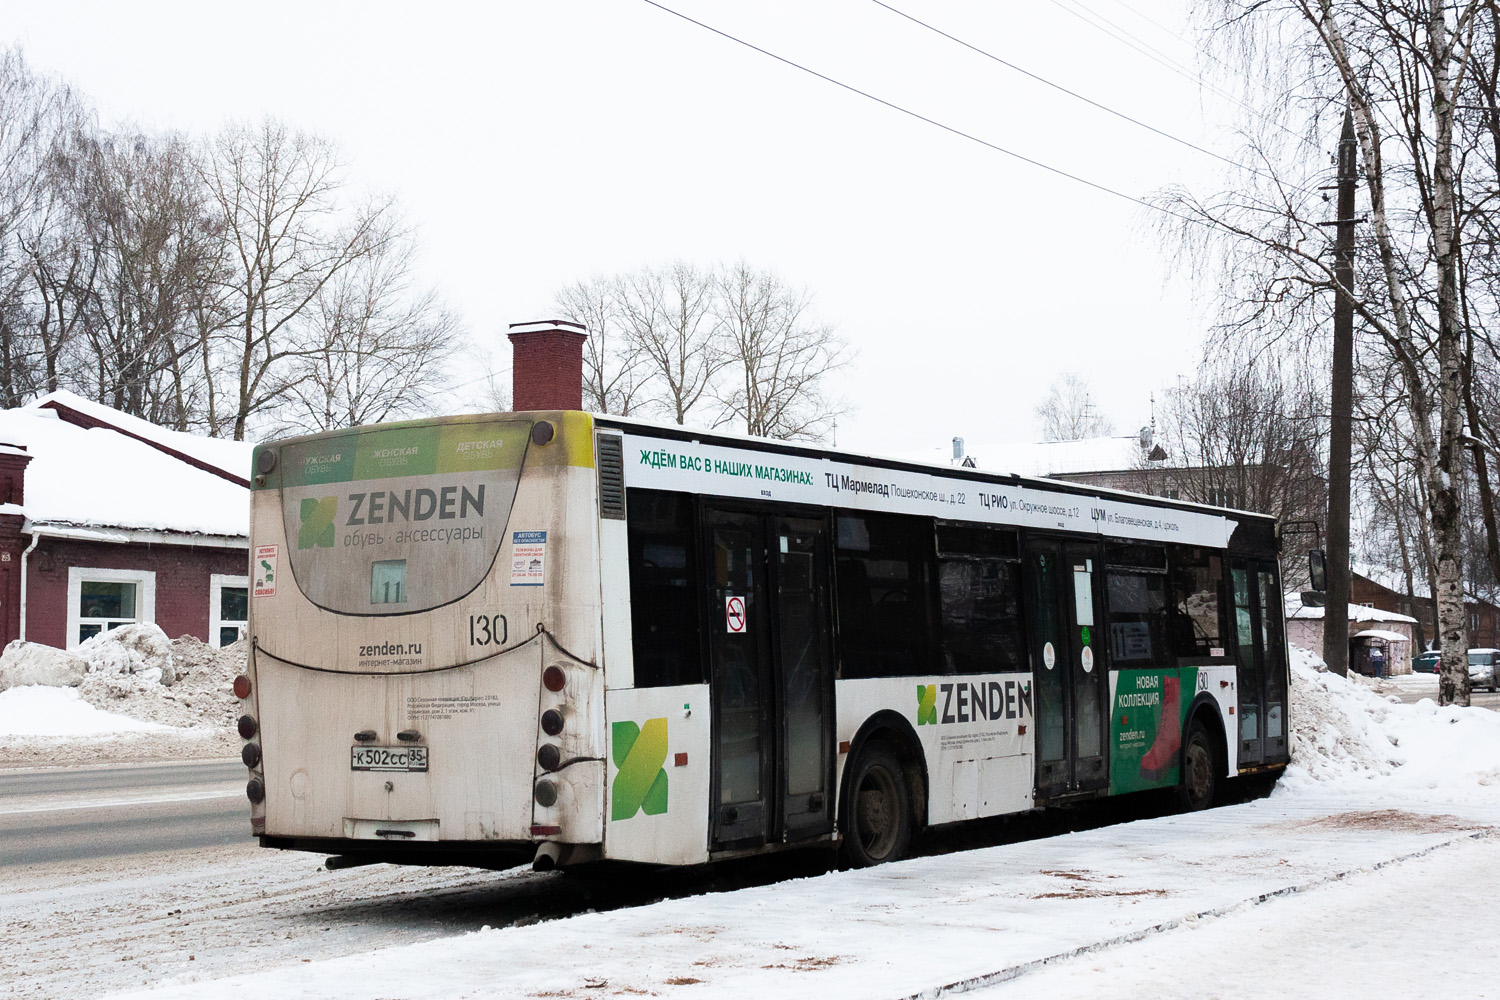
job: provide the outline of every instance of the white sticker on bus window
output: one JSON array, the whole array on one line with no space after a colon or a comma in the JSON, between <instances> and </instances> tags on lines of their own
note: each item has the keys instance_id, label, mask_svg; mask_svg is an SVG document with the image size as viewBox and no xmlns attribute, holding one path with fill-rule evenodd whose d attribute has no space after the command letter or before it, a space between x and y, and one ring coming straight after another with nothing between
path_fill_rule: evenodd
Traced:
<instances>
[{"instance_id":1,"label":"white sticker on bus window","mask_svg":"<svg viewBox=\"0 0 1500 1000\"><path fill-rule=\"evenodd\" d=\"M1074 566L1074 586L1076 621L1077 626L1094 626L1094 617L1091 572L1084 567Z\"/></svg>"},{"instance_id":2,"label":"white sticker on bus window","mask_svg":"<svg viewBox=\"0 0 1500 1000\"><path fill-rule=\"evenodd\" d=\"M1083 669L1087 673L1092 671L1095 661L1094 653L1091 646L1083 646L1081 654L1081 661Z\"/></svg>"},{"instance_id":3,"label":"white sticker on bus window","mask_svg":"<svg viewBox=\"0 0 1500 1000\"><path fill-rule=\"evenodd\" d=\"M727 631L732 634L745 633L747 626L747 620L744 596L729 596L725 597L725 611Z\"/></svg>"},{"instance_id":4,"label":"white sticker on bus window","mask_svg":"<svg viewBox=\"0 0 1500 1000\"><path fill-rule=\"evenodd\" d=\"M546 531L519 531L512 534L512 559L511 586L542 586L545 581L545 561Z\"/></svg>"},{"instance_id":5,"label":"white sticker on bus window","mask_svg":"<svg viewBox=\"0 0 1500 1000\"><path fill-rule=\"evenodd\" d=\"M279 545L259 545L254 550L253 570L253 596L257 598L274 596L276 592L276 578L278 570Z\"/></svg>"},{"instance_id":6,"label":"white sticker on bus window","mask_svg":"<svg viewBox=\"0 0 1500 1000\"><path fill-rule=\"evenodd\" d=\"M1053 644L1049 641L1044 644L1042 656L1045 667L1050 670L1055 667L1056 657L1056 653Z\"/></svg>"}]
</instances>

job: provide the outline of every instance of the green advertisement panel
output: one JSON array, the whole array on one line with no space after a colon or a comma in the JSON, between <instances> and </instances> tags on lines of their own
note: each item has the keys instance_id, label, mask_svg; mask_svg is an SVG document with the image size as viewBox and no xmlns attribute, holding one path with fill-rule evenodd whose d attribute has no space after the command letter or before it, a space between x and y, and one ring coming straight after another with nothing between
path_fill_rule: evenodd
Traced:
<instances>
[{"instance_id":1,"label":"green advertisement panel","mask_svg":"<svg viewBox=\"0 0 1500 1000\"><path fill-rule=\"evenodd\" d=\"M1186 712L1196 687L1198 667L1120 670L1111 674L1110 773L1110 793L1115 794L1172 786L1179 781L1180 756Z\"/></svg>"}]
</instances>

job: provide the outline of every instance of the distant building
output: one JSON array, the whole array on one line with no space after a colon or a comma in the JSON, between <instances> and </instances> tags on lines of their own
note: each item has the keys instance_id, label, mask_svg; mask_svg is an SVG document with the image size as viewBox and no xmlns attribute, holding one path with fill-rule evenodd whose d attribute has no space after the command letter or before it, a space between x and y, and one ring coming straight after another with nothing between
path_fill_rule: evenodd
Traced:
<instances>
[{"instance_id":1,"label":"distant building","mask_svg":"<svg viewBox=\"0 0 1500 1000\"><path fill-rule=\"evenodd\" d=\"M0 411L0 644L19 638L67 648L103 631L133 622L154 622L171 636L192 635L219 646L240 636L246 620L249 470L253 445L170 431L67 392L56 392L23 407Z\"/></svg>"},{"instance_id":2,"label":"distant building","mask_svg":"<svg viewBox=\"0 0 1500 1000\"><path fill-rule=\"evenodd\" d=\"M1412 582L1412 594L1406 593L1405 581L1401 573L1369 564L1356 563L1351 574L1350 602L1363 604L1412 616L1415 620L1416 652L1436 645L1436 610L1425 577L1415 577ZM1478 595L1466 595L1465 605L1470 647L1487 648L1500 648L1500 606Z\"/></svg>"},{"instance_id":3,"label":"distant building","mask_svg":"<svg viewBox=\"0 0 1500 1000\"><path fill-rule=\"evenodd\" d=\"M1352 670L1369 676L1374 673L1373 654L1378 650L1384 662L1384 673L1388 675L1412 673L1411 658L1417 650L1415 643L1416 619L1410 616L1355 603L1351 600L1348 609L1349 666ZM1287 595L1287 639L1289 644L1322 656L1326 608L1304 606L1296 593Z\"/></svg>"}]
</instances>

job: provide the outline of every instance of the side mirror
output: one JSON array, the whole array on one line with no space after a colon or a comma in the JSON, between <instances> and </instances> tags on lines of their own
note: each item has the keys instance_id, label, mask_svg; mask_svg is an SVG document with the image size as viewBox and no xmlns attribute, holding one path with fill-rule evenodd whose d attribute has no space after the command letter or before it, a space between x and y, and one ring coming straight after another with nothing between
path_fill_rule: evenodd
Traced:
<instances>
[{"instance_id":1,"label":"side mirror","mask_svg":"<svg viewBox=\"0 0 1500 1000\"><path fill-rule=\"evenodd\" d=\"M1320 549L1309 550L1309 564L1310 586L1312 591L1320 593L1326 592L1327 586L1327 569L1325 552Z\"/></svg>"}]
</instances>

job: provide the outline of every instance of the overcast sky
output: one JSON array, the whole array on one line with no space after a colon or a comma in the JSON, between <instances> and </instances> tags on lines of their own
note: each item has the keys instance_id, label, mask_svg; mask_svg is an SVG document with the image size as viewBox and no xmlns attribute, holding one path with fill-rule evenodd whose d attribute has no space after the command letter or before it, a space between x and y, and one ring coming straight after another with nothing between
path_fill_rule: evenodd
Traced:
<instances>
[{"instance_id":1,"label":"overcast sky","mask_svg":"<svg viewBox=\"0 0 1500 1000\"><path fill-rule=\"evenodd\" d=\"M39 71L61 74L95 100L104 122L209 132L230 118L278 117L341 142L358 183L396 194L421 233L425 267L480 340L493 342L509 323L549 316L554 291L575 279L683 258L700 263L743 258L814 291L819 318L836 326L859 351L840 388L856 410L838 424L839 445L877 452L945 452L954 434L979 442L1035 439L1034 407L1058 373L1072 369L1090 381L1097 406L1126 434L1149 419L1148 397L1196 365L1209 298L1173 280L1146 211L849 93L637 0L462 4L267 2L0 2L0 21ZM1216 161L1112 118L981 57L867 0L802 2L663 0L666 6L986 141L1135 196L1180 181L1207 188L1218 174ZM1125 31L1187 66L1200 66L1177 0L1031 0L1023 2L892 0L892 5L1047 78L1191 141L1233 156L1232 118L1196 84L1128 46ZM1114 37L1087 23L1075 11L1114 21Z\"/></svg>"}]
</instances>

